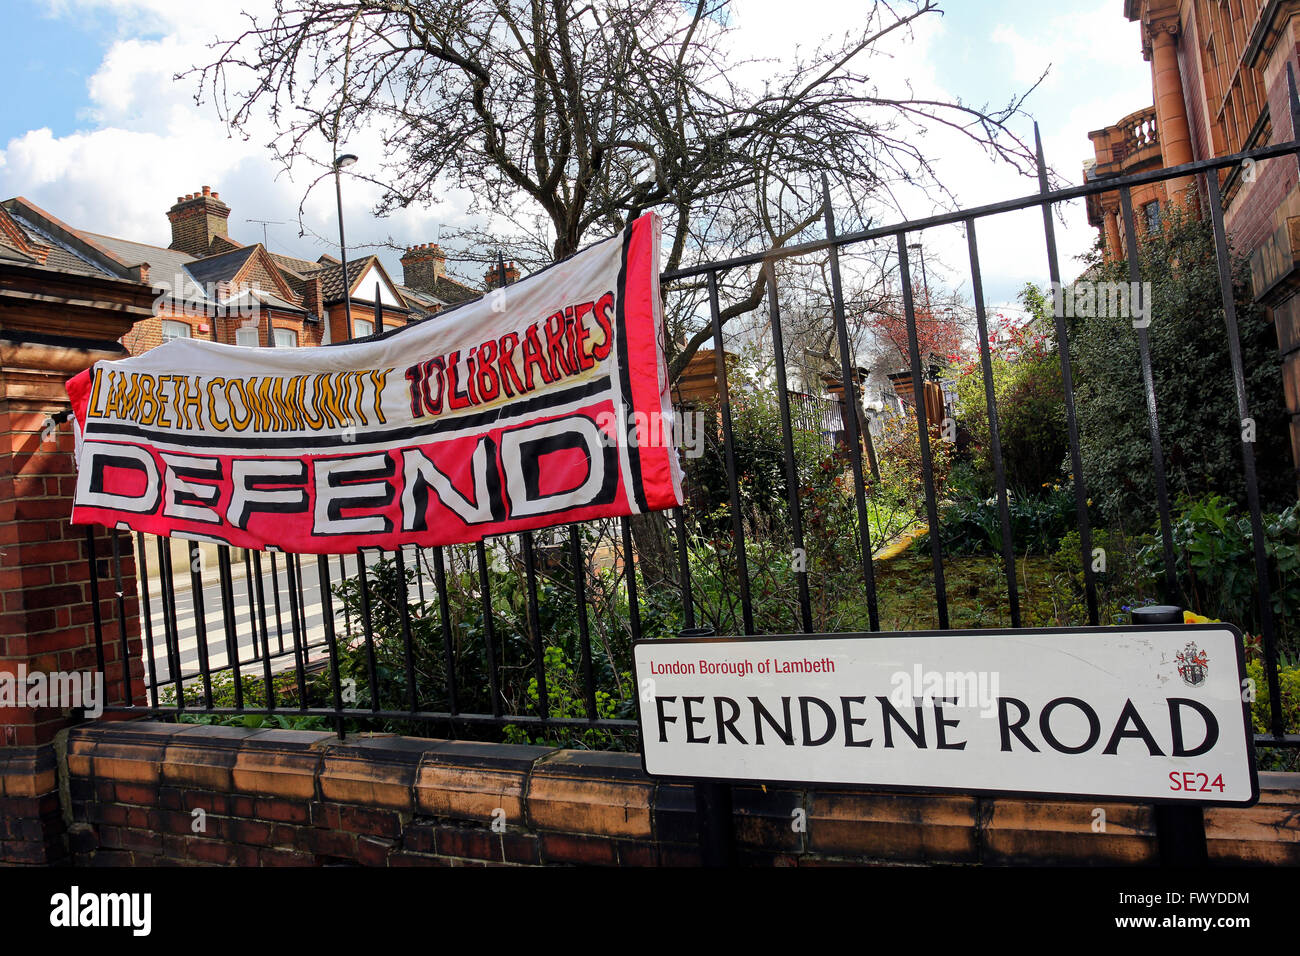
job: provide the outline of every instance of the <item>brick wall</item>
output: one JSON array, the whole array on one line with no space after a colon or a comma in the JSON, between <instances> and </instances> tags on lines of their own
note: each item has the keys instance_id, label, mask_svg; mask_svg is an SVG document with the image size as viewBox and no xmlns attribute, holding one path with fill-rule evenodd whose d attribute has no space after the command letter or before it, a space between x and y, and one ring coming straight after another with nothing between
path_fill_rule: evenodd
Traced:
<instances>
[{"instance_id":1,"label":"brick wall","mask_svg":"<svg viewBox=\"0 0 1300 956\"><path fill-rule=\"evenodd\" d=\"M15 412L11 402L0 401L0 667L9 674L87 671L97 666L87 544L84 531L68 523L74 476L67 425L53 442L40 442L45 416L29 408ZM0 863L57 863L66 857L65 843L56 785L53 740L75 715L63 707L0 707ZM123 703L123 634L126 639L134 701L141 701L143 693L140 634L131 539L119 534L125 617L120 616L114 592L110 537L119 533L97 527L95 537L100 578L98 602L102 625L106 702Z\"/></svg>"},{"instance_id":2,"label":"brick wall","mask_svg":"<svg viewBox=\"0 0 1300 956\"><path fill-rule=\"evenodd\" d=\"M136 320L150 315L153 293L149 285L54 273L7 266L0 298L13 288L19 293L0 306L0 478L0 670L10 673L89 671L96 666L94 613L101 615L107 703L122 702L128 686L140 700L142 669L131 538L100 528L94 534L100 581L97 606L93 597L86 530L69 524L75 481L72 431L68 422L47 430L48 417L69 409L64 382L98 359L124 356L117 341ZM70 708L17 706L0 710L0 862L53 862L63 858L65 842L54 771L56 734L80 718ZM113 539L120 545L124 600L119 614L111 558Z\"/></svg>"},{"instance_id":3,"label":"brick wall","mask_svg":"<svg viewBox=\"0 0 1300 956\"><path fill-rule=\"evenodd\" d=\"M54 864L67 862L68 854L58 790L55 750L50 746L0 747L0 861L6 864Z\"/></svg>"},{"instance_id":4,"label":"brick wall","mask_svg":"<svg viewBox=\"0 0 1300 956\"><path fill-rule=\"evenodd\" d=\"M1248 255L1270 237L1286 215L1286 200L1297 184L1297 164L1294 157L1286 156L1256 164L1256 177L1253 183L1243 183L1239 191L1232 199L1225 216L1225 226L1231 237L1236 254ZM1272 127L1270 139L1273 144L1287 142L1291 137L1289 94L1285 67L1273 72L1266 92ZM1290 61L1295 65L1294 50L1290 50Z\"/></svg>"},{"instance_id":5,"label":"brick wall","mask_svg":"<svg viewBox=\"0 0 1300 956\"><path fill-rule=\"evenodd\" d=\"M20 399L12 378L8 393L0 392L0 668L13 674L23 665L29 671L80 671L96 666L94 611L85 528L69 523L75 480L71 427L65 423L44 440L47 416L68 408L60 379L42 376L39 386L30 380ZM143 694L140 636L132 537L97 527L94 534L99 580L98 605L102 628L108 698L123 701L122 639L125 635L131 662L135 700ZM46 743L68 722L65 711L49 708L0 708L0 745L30 745ZM125 622L118 617L111 538L117 535L123 581Z\"/></svg>"},{"instance_id":6,"label":"brick wall","mask_svg":"<svg viewBox=\"0 0 1300 956\"><path fill-rule=\"evenodd\" d=\"M439 866L586 864L618 866L699 864L693 788L646 777L634 755L384 736L337 739L333 734L142 722L86 725L70 731L68 753L72 859L79 865L185 864ZM1153 815L1150 805L1105 802L1105 832L1094 831L1096 803L753 786L734 787L734 829L741 864L819 865L843 863L1144 864L1156 861ZM1300 863L1300 775L1261 774L1263 796L1256 808L1206 811L1211 859L1223 863Z\"/></svg>"},{"instance_id":7,"label":"brick wall","mask_svg":"<svg viewBox=\"0 0 1300 956\"><path fill-rule=\"evenodd\" d=\"M162 324L164 320L185 322L190 328L190 338L212 339L215 330L216 341L236 345L236 332L251 319L256 320L259 333L259 345L265 347L267 343L266 321L268 313L260 311L256 314L240 314L237 310L229 315L214 316L176 312L167 307L157 314L140 320L122 339L123 346L133 355L139 355L162 344ZM288 329L294 332L299 346L317 346L322 343L323 323L307 321L301 314L271 310L270 315L274 327Z\"/></svg>"}]
</instances>

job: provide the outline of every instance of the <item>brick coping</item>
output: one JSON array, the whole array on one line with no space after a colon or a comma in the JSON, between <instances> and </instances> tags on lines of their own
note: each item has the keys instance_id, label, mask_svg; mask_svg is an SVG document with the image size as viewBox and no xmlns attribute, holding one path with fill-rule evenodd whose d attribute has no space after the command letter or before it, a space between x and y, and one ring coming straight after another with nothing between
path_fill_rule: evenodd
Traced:
<instances>
[{"instance_id":1,"label":"brick coping","mask_svg":"<svg viewBox=\"0 0 1300 956\"><path fill-rule=\"evenodd\" d=\"M699 863L694 795L690 785L645 776L638 755L384 735L361 735L341 741L333 733L139 721L82 725L69 731L67 750L73 863L121 865L171 863L427 865L547 864L690 865ZM739 784L733 786L734 828L739 862L765 865L864 864L1152 864L1156 859L1154 820L1150 804L887 792L847 787L800 788ZM1300 864L1300 774L1261 773L1261 801L1256 807L1206 810L1211 860L1224 863ZM206 830L192 829L202 815Z\"/></svg>"}]
</instances>

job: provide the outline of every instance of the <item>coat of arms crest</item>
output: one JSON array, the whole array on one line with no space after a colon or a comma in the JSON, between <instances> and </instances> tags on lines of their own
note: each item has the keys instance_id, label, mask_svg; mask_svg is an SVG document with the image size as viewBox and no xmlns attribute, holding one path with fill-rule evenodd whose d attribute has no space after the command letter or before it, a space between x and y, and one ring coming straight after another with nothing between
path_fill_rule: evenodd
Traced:
<instances>
[{"instance_id":1,"label":"coat of arms crest","mask_svg":"<svg viewBox=\"0 0 1300 956\"><path fill-rule=\"evenodd\" d=\"M1175 656L1178 662L1178 672L1186 684L1193 687L1201 685L1205 681L1208 671L1208 655L1203 651L1198 649L1194 642L1189 642L1182 651Z\"/></svg>"}]
</instances>

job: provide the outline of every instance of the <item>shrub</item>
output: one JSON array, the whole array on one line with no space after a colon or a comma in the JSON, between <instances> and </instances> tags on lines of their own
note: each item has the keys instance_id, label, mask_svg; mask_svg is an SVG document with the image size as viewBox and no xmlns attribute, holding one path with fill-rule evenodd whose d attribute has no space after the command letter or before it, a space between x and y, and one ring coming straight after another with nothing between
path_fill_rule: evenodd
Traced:
<instances>
[{"instance_id":1,"label":"shrub","mask_svg":"<svg viewBox=\"0 0 1300 956\"><path fill-rule=\"evenodd\" d=\"M1258 610L1258 587L1250 519L1217 494L1198 499L1179 499L1171 528L1176 559L1176 579L1191 611L1236 624L1244 630L1257 634L1262 628ZM1298 635L1293 623L1300 614L1300 503L1295 503L1280 513L1263 516L1275 632L1284 648L1294 654ZM1143 549L1140 556L1145 567L1154 578L1164 575L1164 552L1158 540Z\"/></svg>"},{"instance_id":2,"label":"shrub","mask_svg":"<svg viewBox=\"0 0 1300 956\"><path fill-rule=\"evenodd\" d=\"M1264 662L1258 658L1247 661L1247 674L1255 689L1255 697L1251 708L1253 729L1256 734L1271 733L1271 702L1270 691L1264 668ZM1294 665L1288 666L1280 665L1278 675L1282 701L1283 731L1290 734L1300 733L1300 666Z\"/></svg>"},{"instance_id":3,"label":"shrub","mask_svg":"<svg viewBox=\"0 0 1300 956\"><path fill-rule=\"evenodd\" d=\"M755 369L740 361L729 363L728 372L734 454L741 513L748 534L760 535L782 531L788 522L788 495L779 400L775 387L762 381ZM703 452L699 457L683 459L693 520L698 530L709 537L731 533L730 493L720 403L714 402L701 403L694 411L704 420ZM814 457L823 440L820 434L795 429L796 461Z\"/></svg>"},{"instance_id":4,"label":"shrub","mask_svg":"<svg viewBox=\"0 0 1300 956\"><path fill-rule=\"evenodd\" d=\"M457 706L461 713L492 713L488 673L486 626L474 546L445 547L447 607L450 629L444 641L441 610L436 593L424 602L414 596L416 570L408 559L404 581L390 556L367 567L376 689L382 709L406 709L409 697L401 602L407 601L416 702L420 710L448 711L448 646L457 687ZM528 589L520 557L508 538L496 541L488 572L500 705L503 713L532 714L538 713L537 654L528 623ZM626 579L619 568L585 568L586 608L598 718L633 716L634 712ZM546 670L548 711L553 718L587 717L581 679L582 643L571 569L565 560L549 570L540 567L536 579L539 629L546 643L542 663ZM352 632L339 634L340 677L355 681L357 707L370 707L372 700L368 649L362 624L361 576L355 575L335 585L333 591L352 620ZM506 729L508 738L562 746L621 748L619 734L556 727L527 732L517 725ZM640 590L643 635L650 638L677 634L671 594ZM585 555L609 542L584 538L580 549ZM408 722L392 721L384 729L409 733ZM602 525L585 525L584 536L600 535Z\"/></svg>"},{"instance_id":5,"label":"shrub","mask_svg":"<svg viewBox=\"0 0 1300 956\"><path fill-rule=\"evenodd\" d=\"M1214 494L1233 500L1245 500L1241 447L1242 423L1238 413L1210 223L1177 211L1167 216L1163 231L1145 237L1141 246L1140 277L1152 284L1151 319L1148 329L1161 439L1171 494L1200 498ZM1083 467L1090 493L1110 523L1146 527L1153 516L1154 486L1147 407L1141 374L1137 333L1128 319L1076 317L1068 319ZM1234 262L1234 288L1248 400L1256 431L1255 451L1262 499L1271 511L1294 500L1295 488L1276 337L1264 310L1252 303L1245 262ZM1127 262L1094 263L1086 276L1101 281L1128 282Z\"/></svg>"},{"instance_id":6,"label":"shrub","mask_svg":"<svg viewBox=\"0 0 1300 956\"><path fill-rule=\"evenodd\" d=\"M997 316L990 332L990 360L1007 486L1024 498L1057 481L1067 449L1067 429L1060 359L1055 347L1050 316L1043 294L1034 285L1026 285L1019 297L1031 315L1028 321L1017 321L1002 315ZM959 420L971 436L973 461L987 488L993 489L992 444L982 365L978 358L955 366Z\"/></svg>"},{"instance_id":7,"label":"shrub","mask_svg":"<svg viewBox=\"0 0 1300 956\"><path fill-rule=\"evenodd\" d=\"M1098 620L1101 625L1119 625L1131 623L1131 608L1158 602L1156 583L1142 555L1152 540L1146 536L1128 536L1116 529L1094 528L1092 534L1094 579L1097 588ZM1053 588L1057 605L1057 623L1061 625L1084 625L1088 623L1080 532L1074 526L1061 539L1052 561L1057 573Z\"/></svg>"},{"instance_id":8,"label":"shrub","mask_svg":"<svg viewBox=\"0 0 1300 956\"><path fill-rule=\"evenodd\" d=\"M1057 485L1039 495L1022 497L1009 492L1008 508L1013 546L1017 554L1050 554L1073 526L1075 515L1073 494L1068 488ZM941 512L941 541L946 554L969 554L1002 555L1002 529L1000 511L996 497L980 499L966 497L948 503ZM922 536L915 546L928 546L928 536Z\"/></svg>"},{"instance_id":9,"label":"shrub","mask_svg":"<svg viewBox=\"0 0 1300 956\"><path fill-rule=\"evenodd\" d=\"M179 712L176 717L177 722L264 728L308 730L331 730L334 726L330 719L315 715L306 715L294 712L300 705L295 671L283 671L271 676L276 708L283 708L284 713L234 715L228 714L202 714ZM217 708L232 708L236 706L235 676L232 671L225 670L210 674L212 705ZM267 703L264 675L247 673L252 668L246 665L239 682L243 706L247 708L265 708ZM206 707L203 683L197 679L183 685L181 699L187 707ZM325 701L315 675L306 677L308 706L318 706ZM174 683L159 688L159 702L162 707L173 707L177 700Z\"/></svg>"}]
</instances>

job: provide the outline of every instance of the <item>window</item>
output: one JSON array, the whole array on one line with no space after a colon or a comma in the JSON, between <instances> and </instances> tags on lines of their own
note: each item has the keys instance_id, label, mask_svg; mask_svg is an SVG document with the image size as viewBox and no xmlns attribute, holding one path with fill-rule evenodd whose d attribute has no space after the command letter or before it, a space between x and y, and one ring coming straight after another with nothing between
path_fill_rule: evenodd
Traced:
<instances>
[{"instance_id":1,"label":"window","mask_svg":"<svg viewBox=\"0 0 1300 956\"><path fill-rule=\"evenodd\" d=\"M297 333L291 329L276 328L274 330L274 346L278 348L292 348L297 347L298 343L297 338Z\"/></svg>"},{"instance_id":2,"label":"window","mask_svg":"<svg viewBox=\"0 0 1300 956\"><path fill-rule=\"evenodd\" d=\"M353 319L353 338L362 338L367 337L373 334L374 330L373 322L369 320L359 319Z\"/></svg>"},{"instance_id":3,"label":"window","mask_svg":"<svg viewBox=\"0 0 1300 956\"><path fill-rule=\"evenodd\" d=\"M162 320L162 338L163 344L174 339L191 337L191 329L188 323L172 320Z\"/></svg>"},{"instance_id":4,"label":"window","mask_svg":"<svg viewBox=\"0 0 1300 956\"><path fill-rule=\"evenodd\" d=\"M1144 204L1142 208L1147 233L1156 233L1160 232L1162 228L1160 204L1158 200Z\"/></svg>"},{"instance_id":5,"label":"window","mask_svg":"<svg viewBox=\"0 0 1300 956\"><path fill-rule=\"evenodd\" d=\"M253 327L244 327L236 330L235 340L237 345L247 347L258 347L260 343L258 328Z\"/></svg>"}]
</instances>

